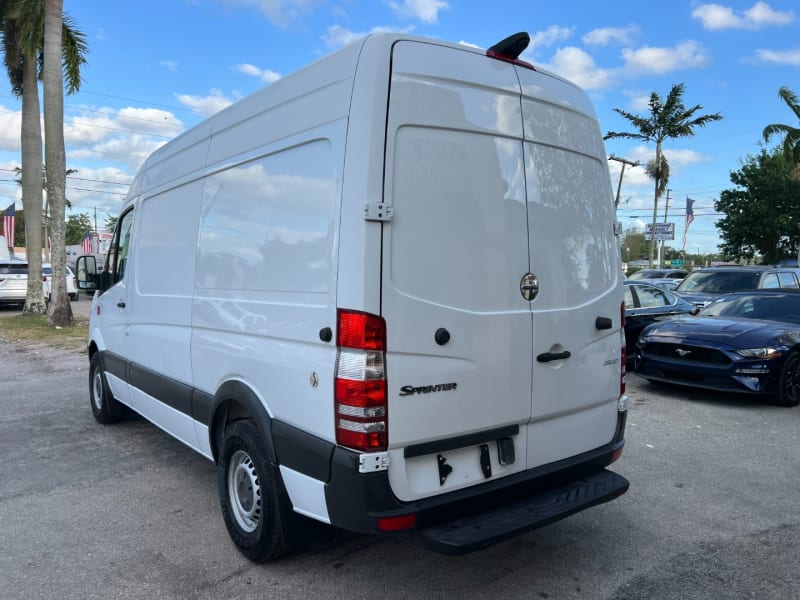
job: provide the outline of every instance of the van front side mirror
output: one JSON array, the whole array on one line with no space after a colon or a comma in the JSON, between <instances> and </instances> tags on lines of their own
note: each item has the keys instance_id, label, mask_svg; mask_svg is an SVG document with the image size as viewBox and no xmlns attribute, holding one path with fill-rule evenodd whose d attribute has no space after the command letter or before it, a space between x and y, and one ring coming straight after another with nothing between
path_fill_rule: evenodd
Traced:
<instances>
[{"instance_id":1,"label":"van front side mirror","mask_svg":"<svg viewBox=\"0 0 800 600\"><path fill-rule=\"evenodd\" d=\"M90 291L97 290L98 286L97 277L97 268L96 257L92 255L79 256L76 262L76 277L78 290Z\"/></svg>"}]
</instances>

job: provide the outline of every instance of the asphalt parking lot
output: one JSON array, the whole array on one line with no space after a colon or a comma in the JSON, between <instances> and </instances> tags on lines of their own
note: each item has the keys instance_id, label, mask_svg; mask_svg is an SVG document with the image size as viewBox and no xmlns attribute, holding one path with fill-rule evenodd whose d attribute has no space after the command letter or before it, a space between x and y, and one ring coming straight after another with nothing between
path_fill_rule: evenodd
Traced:
<instances>
[{"instance_id":1,"label":"asphalt parking lot","mask_svg":"<svg viewBox=\"0 0 800 600\"><path fill-rule=\"evenodd\" d=\"M85 354L4 342L0 348L0 455L0 597L12 599L45 598L421 598L730 599L751 598L784 600L798 596L800 543L800 453L798 449L800 410L775 407L754 400L653 386L629 375L630 410L625 453L614 469L632 481L629 493L619 499L480 552L457 558L430 553L412 535L384 538L325 532L309 549L271 564L255 565L240 556L229 540L217 506L214 466L136 416L108 428L94 422L88 406L88 362ZM72 310L88 310L89 300L82 296Z\"/></svg>"}]
</instances>

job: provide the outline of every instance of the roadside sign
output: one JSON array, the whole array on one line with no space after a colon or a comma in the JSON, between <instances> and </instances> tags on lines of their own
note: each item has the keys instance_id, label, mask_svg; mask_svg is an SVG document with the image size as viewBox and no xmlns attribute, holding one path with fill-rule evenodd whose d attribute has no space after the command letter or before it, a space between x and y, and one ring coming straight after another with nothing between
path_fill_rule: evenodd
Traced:
<instances>
[{"instance_id":1,"label":"roadside sign","mask_svg":"<svg viewBox=\"0 0 800 600\"><path fill-rule=\"evenodd\" d=\"M656 223L656 234L655 238L657 241L668 240L675 240L675 223ZM645 240L650 240L652 233L652 223L647 223L645 226Z\"/></svg>"}]
</instances>

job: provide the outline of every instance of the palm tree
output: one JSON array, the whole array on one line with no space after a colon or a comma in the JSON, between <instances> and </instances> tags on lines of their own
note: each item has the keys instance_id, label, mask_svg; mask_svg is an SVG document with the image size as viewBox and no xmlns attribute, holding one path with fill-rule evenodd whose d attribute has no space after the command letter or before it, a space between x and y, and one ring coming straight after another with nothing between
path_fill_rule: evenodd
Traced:
<instances>
[{"instance_id":1,"label":"palm tree","mask_svg":"<svg viewBox=\"0 0 800 600\"><path fill-rule=\"evenodd\" d=\"M41 269L42 233L41 229L43 197L41 184L42 162L42 135L40 123L38 81L44 58L45 0L0 0L0 31L5 64L14 94L22 97L22 125L21 132L23 209L28 217L26 221L26 242L29 265L28 287L24 313L43 313L46 309L42 300ZM65 17L61 26L61 44L59 53L67 80L68 93L74 93L80 87L80 68L85 62L86 46L84 34L77 30L69 17ZM63 248L56 250L56 255L65 253ZM61 127L63 131L63 111L62 107Z\"/></svg>"},{"instance_id":2,"label":"palm tree","mask_svg":"<svg viewBox=\"0 0 800 600\"><path fill-rule=\"evenodd\" d=\"M80 85L80 66L85 63L86 44L83 34L77 34L70 19L63 14L63 0L44 0L44 22L43 65L42 74L44 98L45 159L48 202L51 212L51 229L52 243L51 260L53 273L50 304L47 323L52 326L64 326L72 323L73 316L64 278L60 274L64 274L66 265L65 242L66 229L65 212L66 202L65 193L66 161L63 128L64 123L63 112L64 79L62 64L66 73L69 93L74 93ZM69 37L65 35L68 31L73 34Z\"/></svg>"},{"instance_id":3,"label":"palm tree","mask_svg":"<svg viewBox=\"0 0 800 600\"><path fill-rule=\"evenodd\" d=\"M684 83L673 85L665 100L656 92L652 92L648 103L650 112L648 116L638 116L617 108L613 109L632 124L638 130L634 132L608 132L603 139L624 138L635 139L656 144L656 156L649 171L655 180L653 220L649 261L652 268L655 255L658 199L667 187L669 176L668 168L664 168L666 161L663 156L662 145L665 140L669 139L693 136L695 127L701 127L712 121L724 118L718 113L698 116L694 114L703 108L699 104L687 109L683 103Z\"/></svg>"},{"instance_id":4,"label":"palm tree","mask_svg":"<svg viewBox=\"0 0 800 600\"><path fill-rule=\"evenodd\" d=\"M38 73L38 57L36 38L30 34L35 25L29 26L18 18L21 3L13 0L3 0L0 4L0 18L2 22L2 45L5 63L13 93L22 100L21 147L22 181L22 197L23 209L27 217L25 221L26 244L29 269L28 283L24 313L39 314L46 312L42 294L41 264L43 191L41 184L42 162L42 135L39 114ZM32 21L35 15L29 13L29 17Z\"/></svg>"},{"instance_id":5,"label":"palm tree","mask_svg":"<svg viewBox=\"0 0 800 600\"><path fill-rule=\"evenodd\" d=\"M795 164L800 166L800 128L782 124L771 124L763 129L763 137L766 143L775 135L784 135L783 144L783 153ZM789 88L784 86L780 88L779 93L780 98L784 101L800 122L800 102L797 97Z\"/></svg>"}]
</instances>

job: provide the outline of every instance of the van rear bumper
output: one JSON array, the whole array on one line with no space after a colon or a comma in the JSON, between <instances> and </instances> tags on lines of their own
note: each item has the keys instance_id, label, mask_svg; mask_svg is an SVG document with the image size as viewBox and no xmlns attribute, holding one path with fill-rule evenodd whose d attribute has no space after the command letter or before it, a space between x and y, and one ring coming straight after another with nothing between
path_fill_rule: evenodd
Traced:
<instances>
[{"instance_id":1,"label":"van rear bumper","mask_svg":"<svg viewBox=\"0 0 800 600\"><path fill-rule=\"evenodd\" d=\"M411 502L400 501L392 494L387 472L358 473L358 453L338 446L333 451L331 471L325 490L326 499L331 525L361 533L384 533L378 526L378 520L415 514L417 526L427 546L435 551L458 554L485 547L518 534L546 525L588 508L611 500L625 493L630 485L625 478L605 469L623 447L626 412L619 412L616 436L609 444L578 456L457 491Z\"/></svg>"},{"instance_id":2,"label":"van rear bumper","mask_svg":"<svg viewBox=\"0 0 800 600\"><path fill-rule=\"evenodd\" d=\"M486 547L514 536L549 524L588 508L611 500L625 493L629 486L628 479L604 469L588 476L482 513L475 514L425 528L421 532L422 539L429 549L448 554L463 554Z\"/></svg>"}]
</instances>

